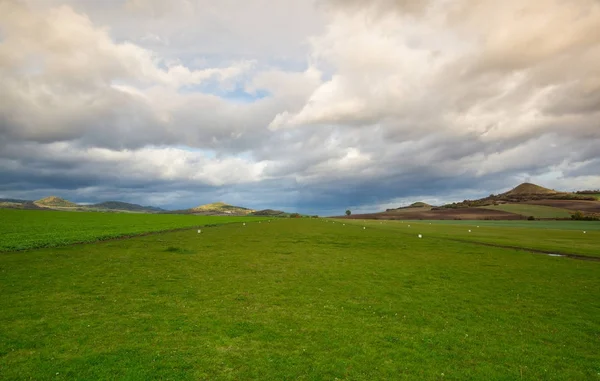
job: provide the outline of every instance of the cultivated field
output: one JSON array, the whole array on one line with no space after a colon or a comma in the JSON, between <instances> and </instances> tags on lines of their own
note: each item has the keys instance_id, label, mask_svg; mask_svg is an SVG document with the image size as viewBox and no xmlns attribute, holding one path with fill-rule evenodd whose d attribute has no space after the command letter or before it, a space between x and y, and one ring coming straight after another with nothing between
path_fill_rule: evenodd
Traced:
<instances>
[{"instance_id":1,"label":"cultivated field","mask_svg":"<svg viewBox=\"0 0 600 381\"><path fill-rule=\"evenodd\" d=\"M586 212L593 212L600 213L600 203L595 201L577 200L531 200L526 202L527 204L536 205L543 205L553 207L566 209L575 211L578 210Z\"/></svg>"},{"instance_id":2,"label":"cultivated field","mask_svg":"<svg viewBox=\"0 0 600 381\"><path fill-rule=\"evenodd\" d=\"M108 239L161 231L202 226L209 224L220 224L244 221L261 220L265 218L231 217L219 217L186 215L163 215L83 212L79 213L72 212L25 210L0 210L0 252L5 251L58 246L74 243L91 242Z\"/></svg>"},{"instance_id":3,"label":"cultivated field","mask_svg":"<svg viewBox=\"0 0 600 381\"><path fill-rule=\"evenodd\" d=\"M568 210L564 209L540 205L532 205L519 203L517 204L507 204L493 205L482 207L481 208L496 210L519 214L527 217L532 216L536 218L543 218L547 219L558 218L570 218L571 214Z\"/></svg>"},{"instance_id":4,"label":"cultivated field","mask_svg":"<svg viewBox=\"0 0 600 381\"><path fill-rule=\"evenodd\" d=\"M512 246L530 246L547 239L570 253L593 255L600 238L600 224L591 222L481 221L445 221L413 223L348 220L286 219L205 227L200 235L193 229L112 241L0 254L0 373L2 379L68 380L72 379L277 380L397 380L594 380L600 373L598 334L600 330L600 262L548 256L525 251L483 245L512 239Z\"/></svg>"}]
</instances>

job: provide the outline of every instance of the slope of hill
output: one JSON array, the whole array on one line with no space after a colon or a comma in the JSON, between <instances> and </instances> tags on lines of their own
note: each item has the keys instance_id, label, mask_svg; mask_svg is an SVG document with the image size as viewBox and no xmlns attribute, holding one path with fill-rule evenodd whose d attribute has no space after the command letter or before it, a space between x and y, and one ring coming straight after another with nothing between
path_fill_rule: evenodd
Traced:
<instances>
[{"instance_id":1,"label":"slope of hill","mask_svg":"<svg viewBox=\"0 0 600 381\"><path fill-rule=\"evenodd\" d=\"M480 208L438 209L416 208L411 208L399 213L397 210L389 212L385 212L366 214L353 214L349 216L336 216L333 218L356 219L368 219L391 220L523 220L527 218L518 214L495 210Z\"/></svg>"},{"instance_id":2,"label":"slope of hill","mask_svg":"<svg viewBox=\"0 0 600 381\"><path fill-rule=\"evenodd\" d=\"M165 210L160 208L149 206L145 206L123 202L117 201L106 201L98 204L88 205L87 208L107 210L131 211L134 212L160 212Z\"/></svg>"},{"instance_id":3,"label":"slope of hill","mask_svg":"<svg viewBox=\"0 0 600 381\"><path fill-rule=\"evenodd\" d=\"M565 209L571 211L580 211L592 213L600 213L600 202L596 201L586 200L574 200L552 199L546 199L544 200L533 200L522 202L525 204L546 206Z\"/></svg>"},{"instance_id":4,"label":"slope of hill","mask_svg":"<svg viewBox=\"0 0 600 381\"><path fill-rule=\"evenodd\" d=\"M71 208L78 207L79 205L59 197L53 196L48 197L34 201L34 204L41 207L47 207L54 208L52 207Z\"/></svg>"},{"instance_id":5,"label":"slope of hill","mask_svg":"<svg viewBox=\"0 0 600 381\"><path fill-rule=\"evenodd\" d=\"M540 205L532 205L524 203L519 203L515 204L505 203L507 204L485 206L480 208L496 210L518 214L527 217L531 217L545 219L565 219L571 218L571 213L566 209Z\"/></svg>"},{"instance_id":6,"label":"slope of hill","mask_svg":"<svg viewBox=\"0 0 600 381\"><path fill-rule=\"evenodd\" d=\"M408 206L391 209L386 209L386 212L393 212L402 213L416 211L431 210L432 206L426 203L422 202L415 202Z\"/></svg>"},{"instance_id":7,"label":"slope of hill","mask_svg":"<svg viewBox=\"0 0 600 381\"><path fill-rule=\"evenodd\" d=\"M234 215L247 215L256 211L251 209L237 206L230 205L222 202L213 203L202 205L182 211L182 212L186 213L201 214L211 214Z\"/></svg>"},{"instance_id":8,"label":"slope of hill","mask_svg":"<svg viewBox=\"0 0 600 381\"><path fill-rule=\"evenodd\" d=\"M270 209L266 209L264 210L256 211L249 214L249 215L258 216L265 216L282 217L286 217L290 214L283 211Z\"/></svg>"}]
</instances>

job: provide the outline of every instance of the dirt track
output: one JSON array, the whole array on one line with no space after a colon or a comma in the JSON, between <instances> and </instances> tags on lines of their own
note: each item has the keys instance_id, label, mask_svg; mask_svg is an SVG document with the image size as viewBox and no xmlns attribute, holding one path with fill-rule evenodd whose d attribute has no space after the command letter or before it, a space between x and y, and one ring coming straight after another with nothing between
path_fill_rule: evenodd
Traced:
<instances>
[{"instance_id":1,"label":"dirt track","mask_svg":"<svg viewBox=\"0 0 600 381\"><path fill-rule=\"evenodd\" d=\"M366 214L359 214L348 216L341 216L338 218L361 219L374 219L397 220L454 220L458 219L465 220L520 220L526 219L526 217L511 213L500 211L476 208L463 208L459 209L428 210L422 211L413 211L400 213L396 212L386 212Z\"/></svg>"}]
</instances>

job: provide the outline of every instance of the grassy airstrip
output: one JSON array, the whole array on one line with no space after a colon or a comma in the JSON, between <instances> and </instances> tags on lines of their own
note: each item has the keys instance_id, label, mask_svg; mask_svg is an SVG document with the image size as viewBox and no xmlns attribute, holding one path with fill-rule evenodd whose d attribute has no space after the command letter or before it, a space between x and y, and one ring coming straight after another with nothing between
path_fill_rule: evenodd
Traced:
<instances>
[{"instance_id":1,"label":"grassy airstrip","mask_svg":"<svg viewBox=\"0 0 600 381\"><path fill-rule=\"evenodd\" d=\"M330 221L319 219L285 219L259 222L226 224L197 230L177 231L128 239L0 254L0 378L7 380L35 379L40 380L164 379L185 380L325 380L366 380L389 379L424 380L600 380L600 262L574 260L450 239L469 227L463 224L412 222L410 228L392 222ZM588 224L585 238L575 229L492 225L492 221L480 222L480 229L498 230L487 240L526 231L513 239L513 247L530 235L549 239L560 235L561 245L570 242L570 250L592 255L591 245L600 238L599 224Z\"/></svg>"}]
</instances>

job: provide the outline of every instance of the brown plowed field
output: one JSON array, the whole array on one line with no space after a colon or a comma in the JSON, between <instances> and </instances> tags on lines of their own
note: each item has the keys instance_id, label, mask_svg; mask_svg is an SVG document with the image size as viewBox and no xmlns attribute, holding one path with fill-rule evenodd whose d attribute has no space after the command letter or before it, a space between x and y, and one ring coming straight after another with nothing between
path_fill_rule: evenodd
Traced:
<instances>
[{"instance_id":1,"label":"brown plowed field","mask_svg":"<svg viewBox=\"0 0 600 381\"><path fill-rule=\"evenodd\" d=\"M575 200L556 200L549 199L545 200L535 200L522 202L526 204L548 206L566 209L574 211L593 212L600 213L600 202L595 201Z\"/></svg>"},{"instance_id":2,"label":"brown plowed field","mask_svg":"<svg viewBox=\"0 0 600 381\"><path fill-rule=\"evenodd\" d=\"M521 220L526 218L520 215L501 211L476 208L462 208L460 209L453 209L431 210L408 212L401 213L387 212L364 214L359 214L348 216L341 216L338 218L361 219L373 219L396 220L457 220L455 219L467 220Z\"/></svg>"}]
</instances>

